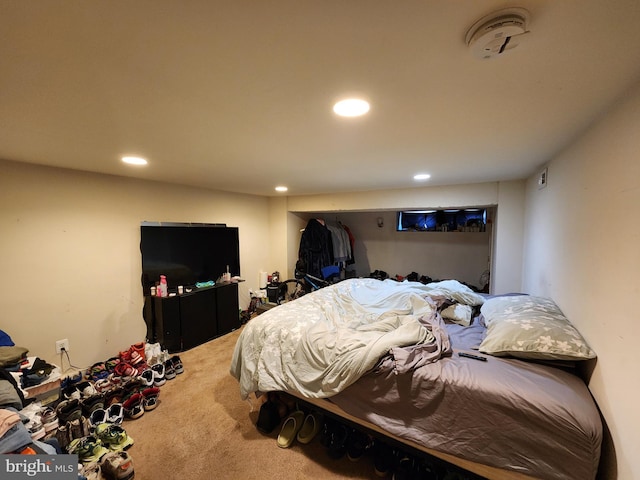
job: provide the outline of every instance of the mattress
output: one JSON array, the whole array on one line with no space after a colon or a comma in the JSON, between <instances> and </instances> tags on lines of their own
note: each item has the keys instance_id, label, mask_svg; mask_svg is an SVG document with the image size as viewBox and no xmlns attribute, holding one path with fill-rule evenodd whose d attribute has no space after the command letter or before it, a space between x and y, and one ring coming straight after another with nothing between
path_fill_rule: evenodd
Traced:
<instances>
[{"instance_id":1,"label":"mattress","mask_svg":"<svg viewBox=\"0 0 640 480\"><path fill-rule=\"evenodd\" d=\"M602 436L602 423L596 404L583 380L569 370L523 360L482 355L486 361L460 356L460 352L478 353L474 350L481 342L485 329L477 320L469 327L447 324L453 351L452 355L402 375L395 374L390 358L383 359L376 369L361 378L342 392L332 397L331 401L349 414L367 421L394 435L431 449L475 462L543 479L566 479L585 480L595 478L599 461Z\"/></svg>"}]
</instances>

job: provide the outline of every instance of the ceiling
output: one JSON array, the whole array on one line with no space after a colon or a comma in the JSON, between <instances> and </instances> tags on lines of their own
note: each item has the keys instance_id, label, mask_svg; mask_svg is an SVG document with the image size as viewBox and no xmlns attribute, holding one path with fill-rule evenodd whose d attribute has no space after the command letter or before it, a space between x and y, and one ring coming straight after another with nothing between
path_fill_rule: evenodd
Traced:
<instances>
[{"instance_id":1,"label":"ceiling","mask_svg":"<svg viewBox=\"0 0 640 480\"><path fill-rule=\"evenodd\" d=\"M288 0L261 1L165 0L44 0L36 2L0 0L0 159L260 195L276 196L275 185L287 185L290 195L313 194L520 179L529 176L572 141L640 80L640 3L635 0L523 0L518 2L483 0L328 0L322 1ZM464 35L478 19L504 7L525 7L530 14L527 34L520 45L499 58L482 60L472 56ZM332 103L348 94L362 95L372 103L368 116L340 119L332 112ZM137 154L149 159L146 167L128 167L119 160L123 154ZM432 179L418 185L411 177L417 173L430 173Z\"/></svg>"}]
</instances>

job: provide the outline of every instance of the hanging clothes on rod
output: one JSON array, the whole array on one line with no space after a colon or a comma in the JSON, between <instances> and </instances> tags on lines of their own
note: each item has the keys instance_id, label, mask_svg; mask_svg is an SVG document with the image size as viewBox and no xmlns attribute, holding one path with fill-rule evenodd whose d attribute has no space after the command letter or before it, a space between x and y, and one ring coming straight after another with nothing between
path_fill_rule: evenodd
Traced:
<instances>
[{"instance_id":1,"label":"hanging clothes on rod","mask_svg":"<svg viewBox=\"0 0 640 480\"><path fill-rule=\"evenodd\" d=\"M312 218L308 222L302 234L299 247L298 260L308 274L322 278L322 268L329 266L334 264L333 247L332 236L330 231L326 226L324 220Z\"/></svg>"},{"instance_id":2,"label":"hanging clothes on rod","mask_svg":"<svg viewBox=\"0 0 640 480\"><path fill-rule=\"evenodd\" d=\"M355 249L355 237L349 227L345 225L340 222L337 223L343 228L346 233L348 238L350 251L350 255L346 263L347 265L351 265L355 264L355 257L354 253Z\"/></svg>"},{"instance_id":3,"label":"hanging clothes on rod","mask_svg":"<svg viewBox=\"0 0 640 480\"><path fill-rule=\"evenodd\" d=\"M345 264L351 257L351 246L348 234L340 223L332 224L327 223L326 225L330 232L332 237L333 248L334 264Z\"/></svg>"}]
</instances>

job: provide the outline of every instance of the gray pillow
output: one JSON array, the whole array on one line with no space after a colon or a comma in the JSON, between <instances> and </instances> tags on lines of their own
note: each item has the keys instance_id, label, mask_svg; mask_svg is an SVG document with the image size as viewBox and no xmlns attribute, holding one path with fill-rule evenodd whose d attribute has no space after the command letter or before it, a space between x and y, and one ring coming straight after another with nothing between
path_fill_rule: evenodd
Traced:
<instances>
[{"instance_id":1,"label":"gray pillow","mask_svg":"<svg viewBox=\"0 0 640 480\"><path fill-rule=\"evenodd\" d=\"M553 301L548 298L523 295L490 298L480 307L487 329L487 333L479 348L481 352L497 356L509 356L527 359L552 360L583 360L595 358L595 354L578 331L569 321Z\"/></svg>"}]
</instances>

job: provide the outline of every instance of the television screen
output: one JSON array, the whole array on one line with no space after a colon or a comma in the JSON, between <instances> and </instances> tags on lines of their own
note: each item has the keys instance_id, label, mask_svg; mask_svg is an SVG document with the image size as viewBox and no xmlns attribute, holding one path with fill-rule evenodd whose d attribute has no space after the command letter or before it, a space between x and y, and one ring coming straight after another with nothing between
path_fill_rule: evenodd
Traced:
<instances>
[{"instance_id":1,"label":"television screen","mask_svg":"<svg viewBox=\"0 0 640 480\"><path fill-rule=\"evenodd\" d=\"M200 282L216 281L228 268L231 276L240 276L239 241L239 228L215 224L166 224L145 222L141 226L142 282L144 295L149 295L150 287L160 281L160 275L166 275L169 290L175 291L178 285L190 286Z\"/></svg>"}]
</instances>

